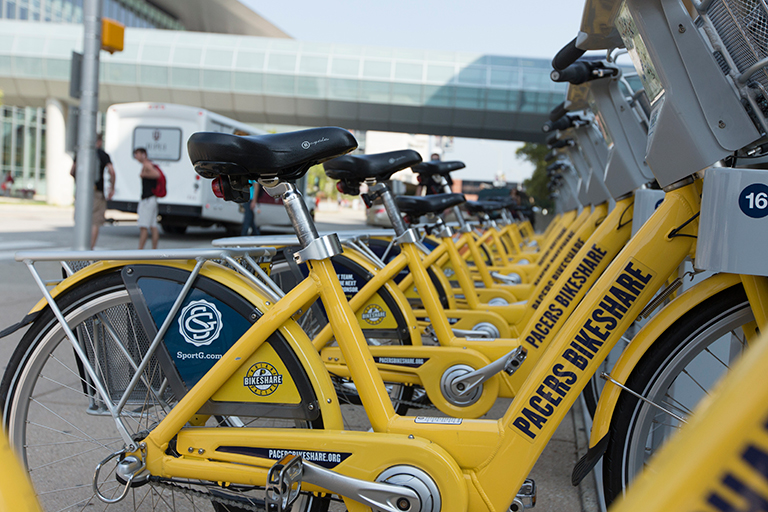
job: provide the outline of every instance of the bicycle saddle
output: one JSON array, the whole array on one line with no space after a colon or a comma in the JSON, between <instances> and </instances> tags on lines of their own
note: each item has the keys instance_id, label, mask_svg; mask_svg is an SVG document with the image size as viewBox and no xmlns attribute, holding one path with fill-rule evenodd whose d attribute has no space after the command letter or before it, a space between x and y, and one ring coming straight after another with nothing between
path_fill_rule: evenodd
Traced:
<instances>
[{"instance_id":1,"label":"bicycle saddle","mask_svg":"<svg viewBox=\"0 0 768 512\"><path fill-rule=\"evenodd\" d=\"M412 171L425 177L435 175L447 175L452 171L461 169L467 167L462 161L429 161L418 164L412 167Z\"/></svg>"},{"instance_id":2,"label":"bicycle saddle","mask_svg":"<svg viewBox=\"0 0 768 512\"><path fill-rule=\"evenodd\" d=\"M197 173L205 178L214 178L220 175L243 175L255 180L261 177L275 177L285 180L294 180L304 175L310 167L345 154L357 148L357 142L352 134L345 129L334 127L324 127L291 132L256 136L239 136L231 134L212 132L199 132L192 135L187 143L189 156Z\"/></svg>"},{"instance_id":3,"label":"bicycle saddle","mask_svg":"<svg viewBox=\"0 0 768 512\"><path fill-rule=\"evenodd\" d=\"M468 211L473 214L482 213L488 213L500 210L506 207L501 202L493 201L466 201L465 206Z\"/></svg>"},{"instance_id":4,"label":"bicycle saddle","mask_svg":"<svg viewBox=\"0 0 768 512\"><path fill-rule=\"evenodd\" d=\"M488 199L484 202L495 203L499 206L498 209L513 208L517 206L517 202L513 198L509 197L493 197Z\"/></svg>"},{"instance_id":5,"label":"bicycle saddle","mask_svg":"<svg viewBox=\"0 0 768 512\"><path fill-rule=\"evenodd\" d=\"M348 155L333 159L324 164L326 175L333 179L351 182L362 182L369 178L374 178L378 181L383 181L388 179L396 172L412 166L421 162L421 156L415 150L401 150L383 153L367 155Z\"/></svg>"},{"instance_id":6,"label":"bicycle saddle","mask_svg":"<svg viewBox=\"0 0 768 512\"><path fill-rule=\"evenodd\" d=\"M420 197L414 196L398 196L395 200L398 207L403 213L416 217L432 213L438 213L448 208L464 203L466 200L463 194L457 193L452 193L448 194L439 194Z\"/></svg>"}]
</instances>

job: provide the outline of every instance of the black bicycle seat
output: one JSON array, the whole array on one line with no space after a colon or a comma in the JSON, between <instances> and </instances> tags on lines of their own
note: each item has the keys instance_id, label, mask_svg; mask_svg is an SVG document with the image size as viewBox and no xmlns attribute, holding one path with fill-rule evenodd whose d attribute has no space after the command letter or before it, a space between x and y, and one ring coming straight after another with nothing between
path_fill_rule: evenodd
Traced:
<instances>
[{"instance_id":1,"label":"black bicycle seat","mask_svg":"<svg viewBox=\"0 0 768 512\"><path fill-rule=\"evenodd\" d=\"M509 197L490 197L485 201L499 204L499 209L506 208L511 208L517 206L517 202L513 198Z\"/></svg>"},{"instance_id":2,"label":"black bicycle seat","mask_svg":"<svg viewBox=\"0 0 768 512\"><path fill-rule=\"evenodd\" d=\"M398 207L403 213L416 217L432 213L439 213L448 208L464 203L466 200L463 194L457 193L451 193L449 194L438 194L425 196L421 197L417 196L398 196L395 200Z\"/></svg>"},{"instance_id":3,"label":"black bicycle seat","mask_svg":"<svg viewBox=\"0 0 768 512\"><path fill-rule=\"evenodd\" d=\"M256 136L240 136L231 134L212 132L199 132L192 135L187 143L189 155L197 173L206 178L214 178L220 175L243 175L255 180L264 177L276 177L282 180L294 180L303 176L311 166L315 165L348 153L357 147L357 142L352 134L345 129L334 127L326 127L291 132Z\"/></svg>"},{"instance_id":4,"label":"black bicycle seat","mask_svg":"<svg viewBox=\"0 0 768 512\"><path fill-rule=\"evenodd\" d=\"M346 155L329 161L324 164L326 175L333 179L354 182L362 182L369 178L374 178L378 181L388 180L395 172L405 169L421 162L421 156L415 150L400 150L390 152L367 155Z\"/></svg>"},{"instance_id":5,"label":"black bicycle seat","mask_svg":"<svg viewBox=\"0 0 768 512\"><path fill-rule=\"evenodd\" d=\"M462 161L429 161L418 164L412 167L412 171L423 176L442 175L447 175L452 171L461 169L467 167Z\"/></svg>"},{"instance_id":6,"label":"black bicycle seat","mask_svg":"<svg viewBox=\"0 0 768 512\"><path fill-rule=\"evenodd\" d=\"M467 201L465 204L466 209L472 214L483 213L488 213L500 210L506 207L502 203L494 201Z\"/></svg>"}]
</instances>

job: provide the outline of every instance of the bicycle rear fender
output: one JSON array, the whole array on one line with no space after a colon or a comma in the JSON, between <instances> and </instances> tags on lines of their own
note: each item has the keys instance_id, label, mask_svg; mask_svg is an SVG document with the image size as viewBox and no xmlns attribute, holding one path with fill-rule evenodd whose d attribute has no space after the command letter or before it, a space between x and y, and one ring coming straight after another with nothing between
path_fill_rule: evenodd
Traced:
<instances>
[{"instance_id":1,"label":"bicycle rear fender","mask_svg":"<svg viewBox=\"0 0 768 512\"><path fill-rule=\"evenodd\" d=\"M618 382L624 384L640 360L661 335L678 320L699 304L717 294L733 286L742 285L740 275L719 273L694 286L671 302L660 311L640 330L620 356L610 373L611 377ZM588 474L606 450L608 442L608 433L617 402L622 390L608 381L601 393L594 416L588 451L575 466L572 475L572 482L575 486Z\"/></svg>"},{"instance_id":2,"label":"bicycle rear fender","mask_svg":"<svg viewBox=\"0 0 768 512\"><path fill-rule=\"evenodd\" d=\"M319 356L304 332L294 320L288 320L279 328L279 332L287 342L299 365L303 367L313 388L320 414L322 415L325 428L343 429L341 414L334 389L328 373ZM210 279L253 305L255 309L262 313L266 312L271 306L269 299L263 297L246 278L231 270L215 263L206 262L200 272L200 276ZM113 272L128 266L148 265L146 261L101 261L85 268L59 283L50 293L54 299L77 285L102 273ZM188 272L192 271L196 262L192 261L149 261L150 266L164 266ZM31 311L26 318L44 309L47 303L43 298ZM230 385L222 388L219 393L227 393ZM237 379L238 373L229 380Z\"/></svg>"}]
</instances>

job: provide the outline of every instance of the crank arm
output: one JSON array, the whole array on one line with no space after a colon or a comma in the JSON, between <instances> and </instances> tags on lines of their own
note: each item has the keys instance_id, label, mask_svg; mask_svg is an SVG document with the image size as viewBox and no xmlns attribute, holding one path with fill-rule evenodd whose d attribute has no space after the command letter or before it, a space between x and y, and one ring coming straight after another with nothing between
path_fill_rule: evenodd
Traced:
<instances>
[{"instance_id":1,"label":"crank arm","mask_svg":"<svg viewBox=\"0 0 768 512\"><path fill-rule=\"evenodd\" d=\"M521 345L509 352L509 353L484 367L455 378L451 381L450 386L456 395L461 396L466 395L498 373L505 371L509 376L517 371L527 356L527 349Z\"/></svg>"},{"instance_id":2,"label":"crank arm","mask_svg":"<svg viewBox=\"0 0 768 512\"><path fill-rule=\"evenodd\" d=\"M506 284L514 285L517 284L521 284L522 280L519 274L514 273L510 275L506 275L501 273L497 271L492 271L491 275L493 278Z\"/></svg>"},{"instance_id":3,"label":"crank arm","mask_svg":"<svg viewBox=\"0 0 768 512\"><path fill-rule=\"evenodd\" d=\"M300 456L288 455L273 466L269 471L267 499L268 510L278 512L287 511L298 496L298 491L304 482L326 489L332 493L352 499L372 508L384 512L418 512L422 506L417 492L405 487L384 483L366 481L343 475L303 460ZM293 489L294 483L298 486Z\"/></svg>"},{"instance_id":4,"label":"crank arm","mask_svg":"<svg viewBox=\"0 0 768 512\"><path fill-rule=\"evenodd\" d=\"M467 330L463 329L452 328L452 331L455 336L461 338L465 338L469 337L476 338L485 338L492 339L488 332L484 331Z\"/></svg>"}]
</instances>

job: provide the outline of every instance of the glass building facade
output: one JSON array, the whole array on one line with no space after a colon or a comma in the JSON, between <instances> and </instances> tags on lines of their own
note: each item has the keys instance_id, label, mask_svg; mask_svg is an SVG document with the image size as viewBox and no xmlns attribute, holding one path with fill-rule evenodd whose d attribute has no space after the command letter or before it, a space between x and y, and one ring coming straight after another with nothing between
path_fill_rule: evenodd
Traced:
<instances>
[{"instance_id":1,"label":"glass building facade","mask_svg":"<svg viewBox=\"0 0 768 512\"><path fill-rule=\"evenodd\" d=\"M83 0L0 0L0 18L58 23L82 23L83 15ZM145 28L156 28L178 30L184 30L183 25L169 14L142 0L102 0L103 6L102 16L116 20L128 27Z\"/></svg>"},{"instance_id":2,"label":"glass building facade","mask_svg":"<svg viewBox=\"0 0 768 512\"><path fill-rule=\"evenodd\" d=\"M0 127L2 159L0 165L3 182L10 173L14 181L12 188L14 192L26 195L33 193L45 193L39 190L41 183L44 187L45 163L45 116L43 108L20 108L5 105L1 109Z\"/></svg>"},{"instance_id":3,"label":"glass building facade","mask_svg":"<svg viewBox=\"0 0 768 512\"><path fill-rule=\"evenodd\" d=\"M17 107L5 105L0 108L0 180L4 181L9 174L13 179L12 191L16 195L46 195L46 124L45 108ZM8 19L37 22L81 24L83 20L83 0L0 0L0 19ZM143 0L102 0L102 16L116 20L128 27L184 30L184 26L175 18ZM102 113L98 114L98 127L102 127Z\"/></svg>"}]
</instances>

